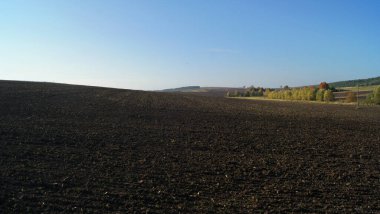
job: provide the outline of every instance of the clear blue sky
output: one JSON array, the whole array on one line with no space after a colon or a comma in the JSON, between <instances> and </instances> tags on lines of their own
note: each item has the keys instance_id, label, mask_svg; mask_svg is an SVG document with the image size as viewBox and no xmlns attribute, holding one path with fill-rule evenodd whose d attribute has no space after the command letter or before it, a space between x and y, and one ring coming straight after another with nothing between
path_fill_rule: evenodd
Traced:
<instances>
[{"instance_id":1,"label":"clear blue sky","mask_svg":"<svg viewBox=\"0 0 380 214\"><path fill-rule=\"evenodd\" d=\"M374 0L234 0L138 0L134 1L122 0L45 0L0 0L0 79L45 81L151 90L191 85L212 86L236 86L251 85L269 87L277 87L285 84L292 86L315 84L321 81L333 81L380 76L380 0Z\"/></svg>"}]
</instances>

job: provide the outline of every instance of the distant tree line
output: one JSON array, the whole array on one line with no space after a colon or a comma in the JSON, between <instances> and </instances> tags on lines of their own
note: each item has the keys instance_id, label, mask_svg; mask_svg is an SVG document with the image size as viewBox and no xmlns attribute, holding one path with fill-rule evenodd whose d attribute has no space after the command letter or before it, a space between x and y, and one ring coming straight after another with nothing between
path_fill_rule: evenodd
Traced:
<instances>
[{"instance_id":1,"label":"distant tree line","mask_svg":"<svg viewBox=\"0 0 380 214\"><path fill-rule=\"evenodd\" d=\"M268 88L256 87L252 86L243 90L236 90L232 92L228 91L226 95L228 97L261 97L263 96L269 99L299 100L312 101L319 101L330 102L335 100L334 92L336 91L335 87L331 87L330 85L325 82L321 82L318 87L313 86L300 88L291 88L287 86L281 87L281 89L272 89ZM365 103L369 104L373 104L380 105L380 86L373 90L366 98ZM345 102L356 102L357 100L355 93L351 92L347 92Z\"/></svg>"},{"instance_id":2,"label":"distant tree line","mask_svg":"<svg viewBox=\"0 0 380 214\"><path fill-rule=\"evenodd\" d=\"M298 100L315 101L324 101L329 102L335 100L333 92L336 88L331 88L326 82L322 82L317 89L313 86L300 88L292 88L285 86L280 89L274 90L268 88L266 89L260 87L256 88L252 86L243 92L235 91L233 93L227 92L227 97L249 97L264 96L270 99Z\"/></svg>"},{"instance_id":3,"label":"distant tree line","mask_svg":"<svg viewBox=\"0 0 380 214\"><path fill-rule=\"evenodd\" d=\"M267 98L272 99L296 100L315 101L323 101L327 102L334 101L335 98L332 90L328 88L328 85L317 88L313 86L300 88L286 88L280 90L270 91L266 94Z\"/></svg>"},{"instance_id":4,"label":"distant tree line","mask_svg":"<svg viewBox=\"0 0 380 214\"><path fill-rule=\"evenodd\" d=\"M252 86L242 91L236 90L232 92L228 91L226 96L229 97L254 97L263 96L265 91L268 90L261 87L256 87Z\"/></svg>"}]
</instances>

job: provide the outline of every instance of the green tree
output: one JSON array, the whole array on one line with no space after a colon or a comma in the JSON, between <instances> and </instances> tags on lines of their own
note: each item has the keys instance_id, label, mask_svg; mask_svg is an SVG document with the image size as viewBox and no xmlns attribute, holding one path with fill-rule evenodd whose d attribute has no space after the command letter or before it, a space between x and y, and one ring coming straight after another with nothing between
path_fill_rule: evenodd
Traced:
<instances>
[{"instance_id":1,"label":"green tree","mask_svg":"<svg viewBox=\"0 0 380 214\"><path fill-rule=\"evenodd\" d=\"M269 88L267 88L266 90L265 88L264 96L269 97L269 96L271 92Z\"/></svg>"},{"instance_id":2,"label":"green tree","mask_svg":"<svg viewBox=\"0 0 380 214\"><path fill-rule=\"evenodd\" d=\"M263 88L259 88L258 93L257 91L257 96L263 96Z\"/></svg>"},{"instance_id":3,"label":"green tree","mask_svg":"<svg viewBox=\"0 0 380 214\"><path fill-rule=\"evenodd\" d=\"M376 88L373 93L374 94L374 98L373 99L375 104L380 105L380 86Z\"/></svg>"},{"instance_id":4,"label":"green tree","mask_svg":"<svg viewBox=\"0 0 380 214\"><path fill-rule=\"evenodd\" d=\"M293 89L292 92L292 99L295 100L301 100L302 99L300 93L300 89Z\"/></svg>"},{"instance_id":5,"label":"green tree","mask_svg":"<svg viewBox=\"0 0 380 214\"><path fill-rule=\"evenodd\" d=\"M365 102L367 104L374 104L374 92L369 93L366 97Z\"/></svg>"},{"instance_id":6,"label":"green tree","mask_svg":"<svg viewBox=\"0 0 380 214\"><path fill-rule=\"evenodd\" d=\"M310 86L312 87L309 87L309 99L313 101L317 100L316 99L316 97L317 89L313 87L315 86Z\"/></svg>"},{"instance_id":7,"label":"green tree","mask_svg":"<svg viewBox=\"0 0 380 214\"><path fill-rule=\"evenodd\" d=\"M324 93L324 101L327 102L334 101L334 95L332 91L330 90L326 90Z\"/></svg>"},{"instance_id":8,"label":"green tree","mask_svg":"<svg viewBox=\"0 0 380 214\"><path fill-rule=\"evenodd\" d=\"M286 90L285 93L285 99L288 100L292 100L293 99L292 96L292 91L290 90Z\"/></svg>"},{"instance_id":9,"label":"green tree","mask_svg":"<svg viewBox=\"0 0 380 214\"><path fill-rule=\"evenodd\" d=\"M323 101L324 99L324 91L326 90L320 89L316 92L316 100L319 101Z\"/></svg>"}]
</instances>

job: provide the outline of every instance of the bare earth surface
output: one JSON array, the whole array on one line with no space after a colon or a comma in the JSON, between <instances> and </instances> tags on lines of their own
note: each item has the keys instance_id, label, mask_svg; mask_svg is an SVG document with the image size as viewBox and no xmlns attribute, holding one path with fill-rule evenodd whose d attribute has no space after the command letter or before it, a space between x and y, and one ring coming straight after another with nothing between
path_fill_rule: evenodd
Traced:
<instances>
[{"instance_id":1,"label":"bare earth surface","mask_svg":"<svg viewBox=\"0 0 380 214\"><path fill-rule=\"evenodd\" d=\"M254 212L345 212L380 213L380 107L369 107L356 110L353 106L243 100L182 94L172 94L53 84L0 81L0 213L63 212L92 212L167 213Z\"/></svg>"}]
</instances>

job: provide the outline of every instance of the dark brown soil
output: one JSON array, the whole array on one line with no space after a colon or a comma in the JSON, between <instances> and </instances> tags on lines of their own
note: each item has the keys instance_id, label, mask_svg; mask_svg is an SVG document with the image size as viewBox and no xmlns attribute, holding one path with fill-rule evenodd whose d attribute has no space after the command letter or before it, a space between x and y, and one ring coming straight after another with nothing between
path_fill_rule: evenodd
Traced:
<instances>
[{"instance_id":1,"label":"dark brown soil","mask_svg":"<svg viewBox=\"0 0 380 214\"><path fill-rule=\"evenodd\" d=\"M367 107L356 110L354 106L242 100L199 96L188 94L172 94L41 83L31 83L0 81L0 213L65 212L103 213L107 212L152 213L216 213L287 212L339 212L380 213L380 107Z\"/></svg>"}]
</instances>

